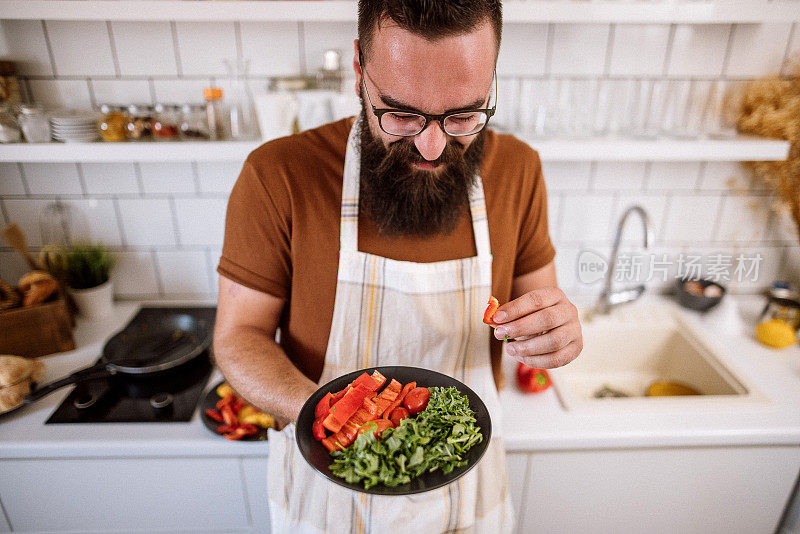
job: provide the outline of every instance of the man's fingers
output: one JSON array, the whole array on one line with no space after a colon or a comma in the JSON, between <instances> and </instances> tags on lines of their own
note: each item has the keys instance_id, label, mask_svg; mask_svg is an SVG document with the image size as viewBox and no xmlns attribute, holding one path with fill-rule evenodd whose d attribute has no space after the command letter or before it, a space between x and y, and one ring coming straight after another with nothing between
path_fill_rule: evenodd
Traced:
<instances>
[{"instance_id":1,"label":"man's fingers","mask_svg":"<svg viewBox=\"0 0 800 534\"><path fill-rule=\"evenodd\" d=\"M518 361L532 368L545 369L550 369L560 367L569 363L575 359L580 353L582 349L582 340L579 339L570 343L566 346L553 352L531 356L521 355L515 355L514 358Z\"/></svg>"},{"instance_id":2,"label":"man's fingers","mask_svg":"<svg viewBox=\"0 0 800 534\"><path fill-rule=\"evenodd\" d=\"M554 287L550 288L542 288L533 290L519 297L500 306L493 316L493 320L498 323L504 323L514 320L538 310L554 305L560 301L564 296L563 292L557 288Z\"/></svg>"},{"instance_id":3,"label":"man's fingers","mask_svg":"<svg viewBox=\"0 0 800 534\"><path fill-rule=\"evenodd\" d=\"M565 324L569 321L577 314L573 304L566 300L562 302L531 313L513 321L505 323L495 328L494 334L497 339L504 340L506 336L511 339L521 339L527 336L539 334L553 329Z\"/></svg>"},{"instance_id":4,"label":"man's fingers","mask_svg":"<svg viewBox=\"0 0 800 534\"><path fill-rule=\"evenodd\" d=\"M544 334L536 336L523 340L516 340L507 344L506 351L513 356L537 356L555 352L565 347L580 337L580 326L576 323L571 322L555 328Z\"/></svg>"}]
</instances>

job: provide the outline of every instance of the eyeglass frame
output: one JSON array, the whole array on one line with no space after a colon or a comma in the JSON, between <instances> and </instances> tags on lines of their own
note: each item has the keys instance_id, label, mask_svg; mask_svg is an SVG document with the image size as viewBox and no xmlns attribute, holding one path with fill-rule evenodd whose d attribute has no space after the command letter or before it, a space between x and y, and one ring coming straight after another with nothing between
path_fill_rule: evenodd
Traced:
<instances>
[{"instance_id":1,"label":"eyeglass frame","mask_svg":"<svg viewBox=\"0 0 800 534\"><path fill-rule=\"evenodd\" d=\"M493 76L495 88L495 102L492 108L485 108L471 109L467 108L456 110L443 114L429 114L417 111L412 111L394 108L377 108L371 101L365 81L366 77L366 73L363 66L362 53L359 47L358 59L362 82L368 101L372 109L373 114L377 117L379 126L386 134L398 137L412 137L421 134L428 126L433 121L438 121L444 133L453 137L459 137L479 134L486 126L491 118L496 113L497 93L497 79L496 68L494 69ZM425 122L422 128L417 132L413 134L394 134L386 131L383 126L381 118L385 113L394 112L413 114L424 118ZM449 116L472 112L481 112L487 115L486 121L479 131L466 134L450 134L444 128L444 122Z\"/></svg>"}]
</instances>

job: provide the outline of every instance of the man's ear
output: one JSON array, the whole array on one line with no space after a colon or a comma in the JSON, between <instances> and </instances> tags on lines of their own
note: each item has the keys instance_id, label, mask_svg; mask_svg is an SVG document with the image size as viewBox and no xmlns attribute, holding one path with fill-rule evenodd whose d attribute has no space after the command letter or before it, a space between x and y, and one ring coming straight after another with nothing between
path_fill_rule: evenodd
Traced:
<instances>
[{"instance_id":1,"label":"man's ear","mask_svg":"<svg viewBox=\"0 0 800 534\"><path fill-rule=\"evenodd\" d=\"M359 63L359 40L355 38L354 45L353 68L356 75L355 88L356 96L361 97L360 91L361 87L361 78L362 74L361 69Z\"/></svg>"}]
</instances>

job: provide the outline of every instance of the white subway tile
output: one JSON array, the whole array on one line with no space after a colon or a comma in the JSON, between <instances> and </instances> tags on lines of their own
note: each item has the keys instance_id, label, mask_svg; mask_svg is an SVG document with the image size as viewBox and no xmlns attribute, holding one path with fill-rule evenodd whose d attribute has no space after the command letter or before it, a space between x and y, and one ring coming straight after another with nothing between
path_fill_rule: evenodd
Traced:
<instances>
[{"instance_id":1,"label":"white subway tile","mask_svg":"<svg viewBox=\"0 0 800 534\"><path fill-rule=\"evenodd\" d=\"M663 72L663 68L666 57L669 37L669 26L652 24L622 24L615 26L609 72L613 75L629 75L633 76L644 75L659 75Z\"/></svg>"},{"instance_id":2,"label":"white subway tile","mask_svg":"<svg viewBox=\"0 0 800 534\"><path fill-rule=\"evenodd\" d=\"M589 185L591 166L590 162L543 162L543 174L548 191L559 191L582 192L589 190Z\"/></svg>"},{"instance_id":3,"label":"white subway tile","mask_svg":"<svg viewBox=\"0 0 800 534\"><path fill-rule=\"evenodd\" d=\"M651 191L668 190L676 190L687 191L694 190L698 183L701 166L701 162L652 162L647 182L647 190Z\"/></svg>"},{"instance_id":4,"label":"white subway tile","mask_svg":"<svg viewBox=\"0 0 800 534\"><path fill-rule=\"evenodd\" d=\"M199 178L200 191L203 193L230 193L242 169L242 164L238 162L198 162L197 167Z\"/></svg>"},{"instance_id":5,"label":"white subway tile","mask_svg":"<svg viewBox=\"0 0 800 534\"><path fill-rule=\"evenodd\" d=\"M224 59L235 60L237 55L236 51L234 22L177 22L176 27L178 39L180 60L183 75L226 75L227 71L223 62Z\"/></svg>"},{"instance_id":6,"label":"white subway tile","mask_svg":"<svg viewBox=\"0 0 800 534\"><path fill-rule=\"evenodd\" d=\"M609 239L613 197L609 195L594 195L590 196L564 196L561 219L560 238L563 241L582 241L586 243L605 241Z\"/></svg>"},{"instance_id":7,"label":"white subway tile","mask_svg":"<svg viewBox=\"0 0 800 534\"><path fill-rule=\"evenodd\" d=\"M87 194L95 195L137 194L139 192L134 163L83 163L82 168L83 176Z\"/></svg>"},{"instance_id":8,"label":"white subway tile","mask_svg":"<svg viewBox=\"0 0 800 534\"><path fill-rule=\"evenodd\" d=\"M9 223L13 222L18 224L25 236L27 244L31 247L40 247L44 244L41 230L40 219L42 212L48 204L52 202L51 200L35 199L5 199L4 202Z\"/></svg>"},{"instance_id":9,"label":"white subway tile","mask_svg":"<svg viewBox=\"0 0 800 534\"><path fill-rule=\"evenodd\" d=\"M792 23L763 23L761 24L739 24L735 26L732 47L725 75L730 76L761 76L777 72L781 69Z\"/></svg>"},{"instance_id":10,"label":"white subway tile","mask_svg":"<svg viewBox=\"0 0 800 534\"><path fill-rule=\"evenodd\" d=\"M666 197L659 195L650 195L626 193L620 195L616 202L612 220L612 227L614 232L624 211L633 206L642 206L648 215L653 239L659 239L663 229L663 222L667 201ZM636 214L632 214L624 229L623 240L627 243L643 244L644 236L642 225Z\"/></svg>"},{"instance_id":11,"label":"white subway tile","mask_svg":"<svg viewBox=\"0 0 800 534\"><path fill-rule=\"evenodd\" d=\"M54 58L56 73L61 76L67 75L80 76L92 76L115 75L115 71L107 25L105 21L46 21L46 26Z\"/></svg>"},{"instance_id":12,"label":"white subway tile","mask_svg":"<svg viewBox=\"0 0 800 534\"><path fill-rule=\"evenodd\" d=\"M652 292L660 292L672 288L679 273L681 257L684 251L679 247L651 246L647 250L642 252L644 278L644 282L648 290Z\"/></svg>"},{"instance_id":13,"label":"white subway tile","mask_svg":"<svg viewBox=\"0 0 800 534\"><path fill-rule=\"evenodd\" d=\"M185 104L183 103L204 103L203 89L211 85L210 79L194 79L190 80L184 79L176 80L153 80L156 102Z\"/></svg>"},{"instance_id":14,"label":"white subway tile","mask_svg":"<svg viewBox=\"0 0 800 534\"><path fill-rule=\"evenodd\" d=\"M699 184L699 188L703 190L709 190L728 191L733 190L740 191L748 189L748 185L751 179L750 173L739 162L707 162L701 176Z\"/></svg>"},{"instance_id":15,"label":"white subway tile","mask_svg":"<svg viewBox=\"0 0 800 534\"><path fill-rule=\"evenodd\" d=\"M548 216L548 228L551 240L555 242L559 238L560 218L562 199L561 195L548 194L547 202Z\"/></svg>"},{"instance_id":16,"label":"white subway tile","mask_svg":"<svg viewBox=\"0 0 800 534\"><path fill-rule=\"evenodd\" d=\"M88 84L85 80L28 80L28 82L34 102L50 108L90 109L92 105Z\"/></svg>"},{"instance_id":17,"label":"white subway tile","mask_svg":"<svg viewBox=\"0 0 800 534\"><path fill-rule=\"evenodd\" d=\"M219 246L223 243L227 199L209 199L198 198L194 199L175 199L178 226L182 245L208 245Z\"/></svg>"},{"instance_id":18,"label":"white subway tile","mask_svg":"<svg viewBox=\"0 0 800 534\"><path fill-rule=\"evenodd\" d=\"M118 296L129 297L153 296L159 293L153 258L150 252L127 251L116 253L117 262L112 274L115 292Z\"/></svg>"},{"instance_id":19,"label":"white subway tile","mask_svg":"<svg viewBox=\"0 0 800 534\"><path fill-rule=\"evenodd\" d=\"M788 76L795 72L796 72L797 66L800 61L800 25L795 21L791 40L789 44L788 54L784 63L782 71L783 75Z\"/></svg>"},{"instance_id":20,"label":"white subway tile","mask_svg":"<svg viewBox=\"0 0 800 534\"><path fill-rule=\"evenodd\" d=\"M210 277L212 292L216 295L218 294L219 278L219 274L217 270L222 253L222 248L213 247L206 250L210 258L210 264L211 268Z\"/></svg>"},{"instance_id":21,"label":"white subway tile","mask_svg":"<svg viewBox=\"0 0 800 534\"><path fill-rule=\"evenodd\" d=\"M751 293L768 287L773 281L781 278L781 267L785 249L780 247L739 246L732 245L730 246L704 247L689 247L685 253L686 258L691 256L700 257L703 264L704 273L710 273L708 269L709 265L716 264L718 281L732 293Z\"/></svg>"},{"instance_id":22,"label":"white subway tile","mask_svg":"<svg viewBox=\"0 0 800 534\"><path fill-rule=\"evenodd\" d=\"M92 80L91 82L95 100L99 104L105 103L120 104L130 104L132 103L151 104L152 98L148 81L144 80Z\"/></svg>"},{"instance_id":23,"label":"white subway tile","mask_svg":"<svg viewBox=\"0 0 800 534\"><path fill-rule=\"evenodd\" d=\"M760 241L765 239L765 233L770 214L771 197L765 196L749 196L728 196L723 198L723 208L721 213L716 241L737 242L743 242Z\"/></svg>"},{"instance_id":24,"label":"white subway tile","mask_svg":"<svg viewBox=\"0 0 800 534\"><path fill-rule=\"evenodd\" d=\"M299 33L299 22L240 22L243 58L250 60L250 75L294 75L301 72ZM343 61L343 66L348 68L349 62Z\"/></svg>"},{"instance_id":25,"label":"white subway tile","mask_svg":"<svg viewBox=\"0 0 800 534\"><path fill-rule=\"evenodd\" d=\"M53 75L52 67L43 28L40 20L2 20L2 29L7 47L5 54L9 57L14 59L18 74L26 76L33 75Z\"/></svg>"},{"instance_id":26,"label":"white subway tile","mask_svg":"<svg viewBox=\"0 0 800 534\"><path fill-rule=\"evenodd\" d=\"M610 27L608 24L556 24L553 26L554 36L552 46L550 73L554 75L598 75L604 72Z\"/></svg>"},{"instance_id":27,"label":"white subway tile","mask_svg":"<svg viewBox=\"0 0 800 534\"><path fill-rule=\"evenodd\" d=\"M81 199L79 200L64 200L63 202L67 207L70 220L70 236L73 242L100 242L106 245L114 247L122 246L122 240L112 199Z\"/></svg>"},{"instance_id":28,"label":"white subway tile","mask_svg":"<svg viewBox=\"0 0 800 534\"><path fill-rule=\"evenodd\" d=\"M306 71L311 74L316 73L322 66L323 54L326 49L339 49L342 55L342 65L344 69L352 71L352 64L354 53L354 41L357 37L357 24L353 22L305 22L304 29L304 43Z\"/></svg>"},{"instance_id":29,"label":"white subway tile","mask_svg":"<svg viewBox=\"0 0 800 534\"><path fill-rule=\"evenodd\" d=\"M568 296L576 294L576 288L580 283L577 276L578 261L578 257L581 251L579 248L572 246L557 246L554 260L556 271L558 285Z\"/></svg>"},{"instance_id":30,"label":"white subway tile","mask_svg":"<svg viewBox=\"0 0 800 534\"><path fill-rule=\"evenodd\" d=\"M21 174L17 163L8 162L0 163L0 195L25 195L25 190Z\"/></svg>"},{"instance_id":31,"label":"white subway tile","mask_svg":"<svg viewBox=\"0 0 800 534\"><path fill-rule=\"evenodd\" d=\"M721 75L730 34L731 26L722 24L691 25L678 25L675 32L669 64L667 72L669 76L678 77L705 76L717 76Z\"/></svg>"},{"instance_id":32,"label":"white subway tile","mask_svg":"<svg viewBox=\"0 0 800 534\"><path fill-rule=\"evenodd\" d=\"M785 259L783 267L778 278L785 280L800 280L800 247L796 246L792 246L785 249Z\"/></svg>"},{"instance_id":33,"label":"white subway tile","mask_svg":"<svg viewBox=\"0 0 800 534\"><path fill-rule=\"evenodd\" d=\"M23 171L30 194L36 195L45 194L49 195L70 194L83 194L77 168L74 163L22 163Z\"/></svg>"},{"instance_id":34,"label":"white subway tile","mask_svg":"<svg viewBox=\"0 0 800 534\"><path fill-rule=\"evenodd\" d=\"M677 241L687 241L692 242L711 241L715 229L721 196L674 196L670 201L663 234L663 239L668 242Z\"/></svg>"},{"instance_id":35,"label":"white subway tile","mask_svg":"<svg viewBox=\"0 0 800 534\"><path fill-rule=\"evenodd\" d=\"M497 70L503 76L532 76L545 74L546 68L547 36L547 24L506 24L503 28L502 41L498 57Z\"/></svg>"},{"instance_id":36,"label":"white subway tile","mask_svg":"<svg viewBox=\"0 0 800 534\"><path fill-rule=\"evenodd\" d=\"M492 119L493 127L501 131L514 132L518 127L519 115L518 110L520 93L519 95L520 84L518 78L500 78L497 83L498 101L505 104L497 107L496 113Z\"/></svg>"},{"instance_id":37,"label":"white subway tile","mask_svg":"<svg viewBox=\"0 0 800 534\"><path fill-rule=\"evenodd\" d=\"M177 75L177 65L174 50L174 43L169 22L117 21L112 23L112 29L121 75L128 76Z\"/></svg>"},{"instance_id":38,"label":"white subway tile","mask_svg":"<svg viewBox=\"0 0 800 534\"><path fill-rule=\"evenodd\" d=\"M207 294L211 292L205 251L157 251L156 256L162 289L165 294Z\"/></svg>"},{"instance_id":39,"label":"white subway tile","mask_svg":"<svg viewBox=\"0 0 800 534\"><path fill-rule=\"evenodd\" d=\"M193 193L195 190L194 175L191 164L187 162L173 162L171 163L140 163L140 169L144 193L149 194L176 193Z\"/></svg>"},{"instance_id":40,"label":"white subway tile","mask_svg":"<svg viewBox=\"0 0 800 534\"><path fill-rule=\"evenodd\" d=\"M599 191L602 190L633 190L642 191L646 167L645 162L597 162L594 177L594 189Z\"/></svg>"},{"instance_id":41,"label":"white subway tile","mask_svg":"<svg viewBox=\"0 0 800 534\"><path fill-rule=\"evenodd\" d=\"M118 201L126 243L130 246L162 246L177 245L177 240L170 205L168 199L120 199Z\"/></svg>"}]
</instances>

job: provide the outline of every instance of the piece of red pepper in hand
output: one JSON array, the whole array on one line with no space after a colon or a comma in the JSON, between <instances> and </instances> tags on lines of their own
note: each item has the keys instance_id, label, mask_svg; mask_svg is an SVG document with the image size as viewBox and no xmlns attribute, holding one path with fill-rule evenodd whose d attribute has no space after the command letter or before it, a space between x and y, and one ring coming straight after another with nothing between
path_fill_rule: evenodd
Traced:
<instances>
[{"instance_id":1,"label":"piece of red pepper in hand","mask_svg":"<svg viewBox=\"0 0 800 534\"><path fill-rule=\"evenodd\" d=\"M497 325L492 318L495 313L499 307L499 303L498 299L493 296L490 296L487 307L484 314L483 321L486 325L495 326Z\"/></svg>"},{"instance_id":2,"label":"piece of red pepper in hand","mask_svg":"<svg viewBox=\"0 0 800 534\"><path fill-rule=\"evenodd\" d=\"M217 422L221 423L225 422L222 416L217 410L211 409L207 409L206 411L205 409L205 414L212 419Z\"/></svg>"},{"instance_id":3,"label":"piece of red pepper in hand","mask_svg":"<svg viewBox=\"0 0 800 534\"><path fill-rule=\"evenodd\" d=\"M551 381L547 370L531 368L519 361L517 369L517 382L519 387L524 391L530 393L535 393L543 391L550 387Z\"/></svg>"}]
</instances>

